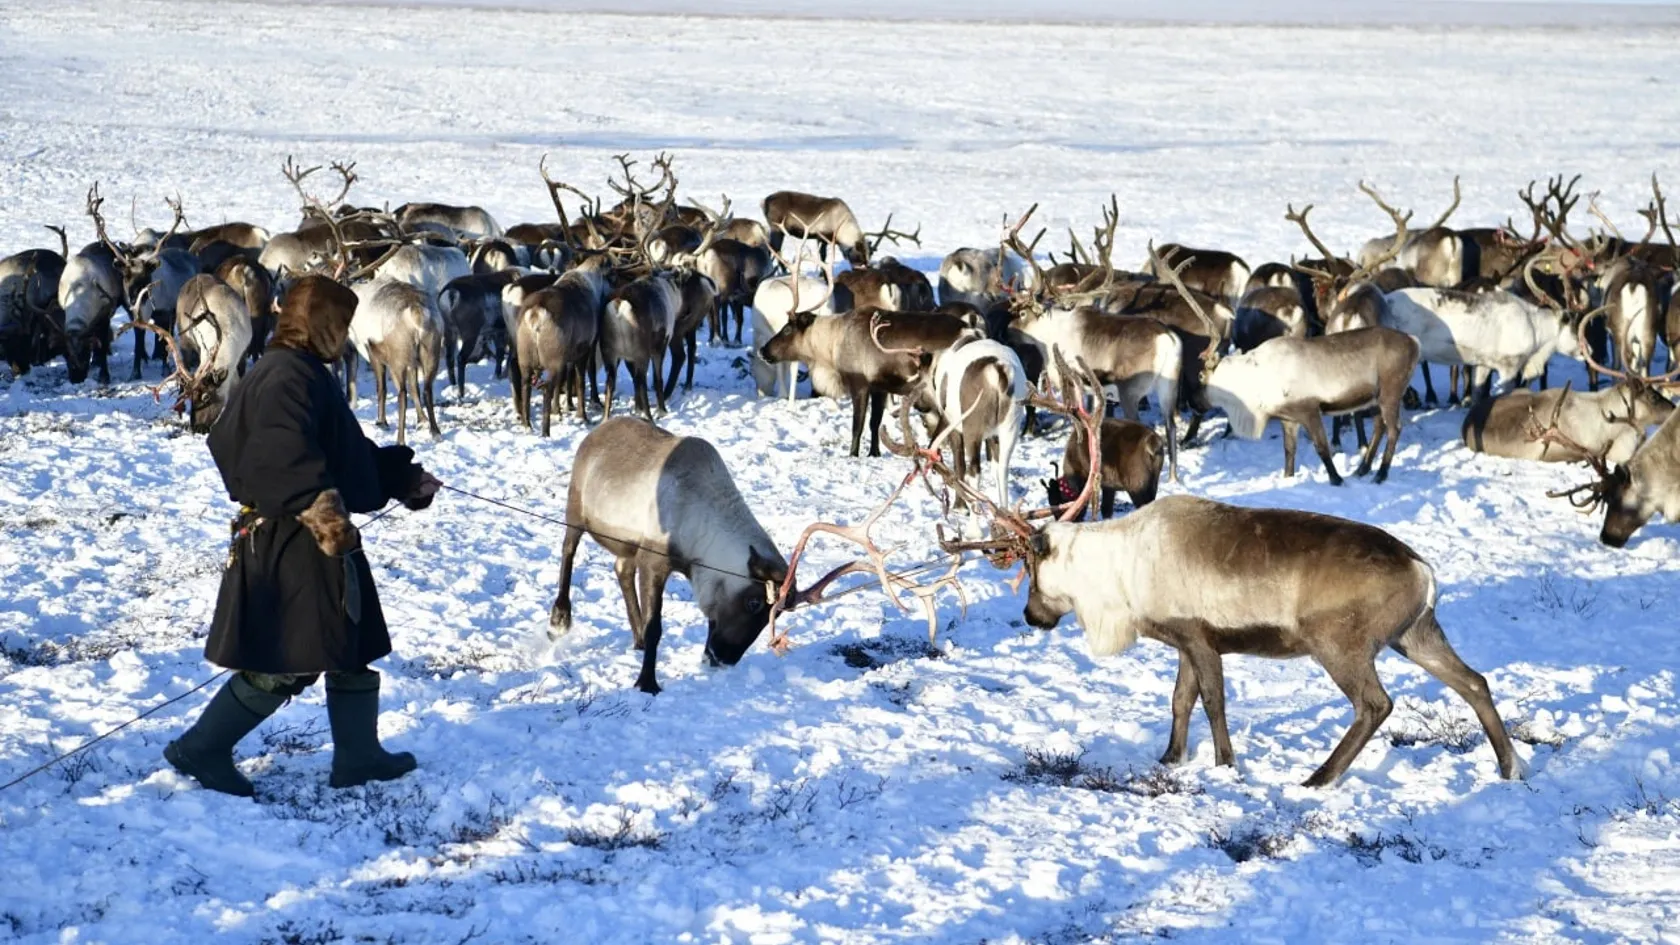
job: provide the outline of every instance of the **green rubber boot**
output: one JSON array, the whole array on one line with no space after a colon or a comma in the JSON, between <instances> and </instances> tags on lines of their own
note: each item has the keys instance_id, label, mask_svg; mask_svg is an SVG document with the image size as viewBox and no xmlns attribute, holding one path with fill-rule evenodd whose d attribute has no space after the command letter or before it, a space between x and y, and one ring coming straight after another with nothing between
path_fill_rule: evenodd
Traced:
<instances>
[{"instance_id":1,"label":"green rubber boot","mask_svg":"<svg viewBox=\"0 0 1680 945\"><path fill-rule=\"evenodd\" d=\"M396 780L417 768L416 758L409 752L389 753L379 743L377 730L380 678L379 673L369 670L361 673L328 673L326 684L326 700L334 747L330 785L334 788L354 787L372 781Z\"/></svg>"},{"instance_id":2,"label":"green rubber boot","mask_svg":"<svg viewBox=\"0 0 1680 945\"><path fill-rule=\"evenodd\" d=\"M164 757L176 770L192 778L205 788L222 793L242 797L254 797L254 786L233 764L233 747L287 701L285 697L258 690L237 673L216 694L194 725L164 749Z\"/></svg>"}]
</instances>

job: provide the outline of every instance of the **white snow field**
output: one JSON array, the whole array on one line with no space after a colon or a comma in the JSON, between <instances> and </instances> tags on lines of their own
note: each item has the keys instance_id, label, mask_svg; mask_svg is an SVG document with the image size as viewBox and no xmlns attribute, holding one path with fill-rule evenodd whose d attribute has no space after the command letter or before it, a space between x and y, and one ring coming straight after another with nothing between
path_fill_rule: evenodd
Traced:
<instances>
[{"instance_id":1,"label":"white snow field","mask_svg":"<svg viewBox=\"0 0 1680 945\"><path fill-rule=\"evenodd\" d=\"M1581 481L1583 470L1476 457L1457 444L1459 410L1410 412L1391 481L1331 487L1308 449L1298 478L1282 478L1279 440L1217 441L1184 452L1184 482L1164 490L1345 515L1389 529L1437 567L1443 624L1464 659L1486 674L1532 777L1507 784L1465 704L1393 653L1378 662L1397 709L1339 786L1316 792L1298 786L1345 731L1352 709L1317 665L1234 657L1225 662L1238 767L1218 769L1198 710L1188 765L1160 772L1175 655L1155 642L1096 661L1073 624L1032 632L1000 573L979 562L961 572L971 606L942 598L937 655L921 621L870 590L792 618L789 656L757 646L733 669L702 669L703 626L686 583L672 581L658 697L631 689L637 669L608 555L586 542L574 595L578 627L557 646L544 636L563 529L450 493L420 515L398 510L365 532L397 648L384 663L386 743L418 753L422 768L401 782L336 792L325 787L331 747L319 688L284 708L239 749L257 801L213 795L166 769L159 753L213 691L198 692L0 795L0 939L24 942L1043 942L1680 942L1679 531L1655 522L1618 553L1596 542L1597 524L1543 493ZM280 161L357 160L360 203L422 199L482 203L505 224L553 214L535 166L597 188L615 151L672 150L685 193L754 213L761 195L784 186L845 195L868 225L921 223L925 249L901 253L929 270L948 249L995 242L1000 218L1037 201L1056 246L1117 192L1124 262L1136 264L1150 236L1234 248L1254 263L1305 251L1284 204L1314 202L1319 233L1344 248L1386 224L1354 185L1363 176L1428 220L1463 175L1461 224L1503 222L1527 180L1569 170L1628 228L1656 170L1680 184L1680 34L1674 30L1064 26L599 16L504 10L192 2L7 0L0 8L0 253L56 242L39 225L68 223L73 245L92 238L81 200L98 179L122 234L131 195L145 226L178 190L194 225L239 218L286 230L298 216ZM0 384L0 784L188 690L213 674L200 654L232 510L203 445L139 384L69 386L60 363ZM703 348L697 389L678 396L666 426L717 443L757 515L786 551L811 520L859 521L899 481L905 461L845 459L842 404L756 400L736 348ZM442 440L415 439L421 461L451 486L558 515L580 429L564 421L548 441L514 428L505 385L476 365L463 400L440 388ZM899 567L929 556L939 507L914 489L878 528ZM1035 497L1061 441L1030 440L1018 455L1017 495ZM818 542L808 576L846 559L851 549ZM1560 358L1553 379L1583 376Z\"/></svg>"}]
</instances>

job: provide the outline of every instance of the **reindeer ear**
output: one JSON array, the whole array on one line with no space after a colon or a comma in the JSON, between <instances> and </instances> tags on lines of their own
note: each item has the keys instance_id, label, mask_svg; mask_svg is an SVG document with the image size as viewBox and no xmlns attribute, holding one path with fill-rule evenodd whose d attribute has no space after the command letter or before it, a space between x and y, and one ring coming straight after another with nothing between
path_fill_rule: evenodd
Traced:
<instances>
[{"instance_id":1,"label":"reindeer ear","mask_svg":"<svg viewBox=\"0 0 1680 945\"><path fill-rule=\"evenodd\" d=\"M779 584L786 580L788 569L785 563L775 559L762 556L756 548L751 548L749 552L748 573L754 580L762 582L772 582Z\"/></svg>"}]
</instances>

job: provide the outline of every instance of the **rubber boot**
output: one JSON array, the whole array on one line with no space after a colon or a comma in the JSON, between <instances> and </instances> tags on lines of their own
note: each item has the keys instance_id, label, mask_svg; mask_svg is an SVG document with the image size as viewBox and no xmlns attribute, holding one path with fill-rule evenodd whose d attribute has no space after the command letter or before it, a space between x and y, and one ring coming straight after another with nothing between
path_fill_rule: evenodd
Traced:
<instances>
[{"instance_id":1,"label":"rubber boot","mask_svg":"<svg viewBox=\"0 0 1680 945\"><path fill-rule=\"evenodd\" d=\"M240 797L254 797L254 786L233 764L233 747L288 700L284 697L259 690L236 673L216 694L194 725L164 749L164 757L178 771L192 778L207 789Z\"/></svg>"},{"instance_id":2,"label":"rubber boot","mask_svg":"<svg viewBox=\"0 0 1680 945\"><path fill-rule=\"evenodd\" d=\"M417 767L416 758L409 752L389 753L380 745L377 732L380 675L370 670L358 673L331 673L326 678L326 700L334 747L330 785L335 788L353 787L372 781L385 781L400 778Z\"/></svg>"}]
</instances>

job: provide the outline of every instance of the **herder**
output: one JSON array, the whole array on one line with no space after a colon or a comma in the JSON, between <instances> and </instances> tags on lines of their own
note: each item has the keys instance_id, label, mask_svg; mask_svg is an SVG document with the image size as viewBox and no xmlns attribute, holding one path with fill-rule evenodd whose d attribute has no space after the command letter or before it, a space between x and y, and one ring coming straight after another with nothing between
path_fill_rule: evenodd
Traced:
<instances>
[{"instance_id":1,"label":"herder","mask_svg":"<svg viewBox=\"0 0 1680 945\"><path fill-rule=\"evenodd\" d=\"M326 673L326 701L334 748L330 784L336 788L398 778L417 767L413 754L385 752L377 737L379 674L367 667L393 650L370 570L348 512L371 513L398 499L412 510L426 509L441 483L416 464L408 447L378 447L366 438L327 367L342 351L357 301L353 292L324 276L306 276L286 293L269 350L242 381L208 438L208 445L230 495L241 504L205 655L212 663L237 671L212 700L195 725L164 749L169 763L209 789L238 796L254 796L253 784L234 766L232 748L266 718Z\"/></svg>"}]
</instances>

